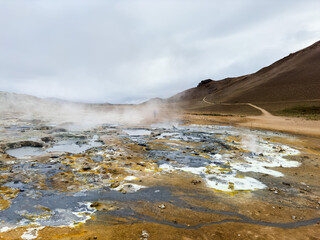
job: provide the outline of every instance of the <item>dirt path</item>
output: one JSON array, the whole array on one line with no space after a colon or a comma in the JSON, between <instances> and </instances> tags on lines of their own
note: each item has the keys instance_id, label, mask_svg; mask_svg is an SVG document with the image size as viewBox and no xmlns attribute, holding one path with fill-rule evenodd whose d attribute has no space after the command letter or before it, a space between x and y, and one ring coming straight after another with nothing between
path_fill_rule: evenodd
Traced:
<instances>
[{"instance_id":1,"label":"dirt path","mask_svg":"<svg viewBox=\"0 0 320 240\"><path fill-rule=\"evenodd\" d=\"M267 117L273 116L271 113L262 108L257 106L250 103L248 103L246 104L261 111L263 116L269 116Z\"/></svg>"},{"instance_id":2,"label":"dirt path","mask_svg":"<svg viewBox=\"0 0 320 240\"><path fill-rule=\"evenodd\" d=\"M264 109L253 104L249 103L219 103L219 105L247 105L259 110L260 112L261 110L262 116L269 116L267 117L274 116L271 113ZM205 96L202 100L204 102L211 105L217 105L216 103L207 101Z\"/></svg>"},{"instance_id":3,"label":"dirt path","mask_svg":"<svg viewBox=\"0 0 320 240\"><path fill-rule=\"evenodd\" d=\"M211 105L215 105L215 103L209 102L205 99L207 98L205 97L201 100L204 102Z\"/></svg>"}]
</instances>

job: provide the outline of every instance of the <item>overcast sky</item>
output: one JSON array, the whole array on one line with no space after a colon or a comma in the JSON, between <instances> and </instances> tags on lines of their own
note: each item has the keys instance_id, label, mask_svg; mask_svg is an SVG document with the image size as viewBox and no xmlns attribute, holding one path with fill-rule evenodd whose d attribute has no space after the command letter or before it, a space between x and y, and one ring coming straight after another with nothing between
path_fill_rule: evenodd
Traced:
<instances>
[{"instance_id":1,"label":"overcast sky","mask_svg":"<svg viewBox=\"0 0 320 240\"><path fill-rule=\"evenodd\" d=\"M155 97L168 97L178 92L197 85L201 80L209 78L217 80L233 76L237 76L254 72L293 52L310 45L320 39L320 0L205 0L100 0L0 0L0 91L25 93L41 97L51 97L84 102L137 103Z\"/></svg>"}]
</instances>

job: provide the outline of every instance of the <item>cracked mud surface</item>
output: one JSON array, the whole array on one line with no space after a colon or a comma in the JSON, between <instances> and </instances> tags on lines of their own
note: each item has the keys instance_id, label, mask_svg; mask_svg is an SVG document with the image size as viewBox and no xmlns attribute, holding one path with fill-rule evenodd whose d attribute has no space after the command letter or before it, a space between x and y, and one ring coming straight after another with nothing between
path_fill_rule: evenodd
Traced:
<instances>
[{"instance_id":1,"label":"cracked mud surface","mask_svg":"<svg viewBox=\"0 0 320 240\"><path fill-rule=\"evenodd\" d=\"M183 125L167 123L160 123L146 126L102 125L90 129L75 126L71 124L57 125L39 121L32 121L10 118L0 122L0 220L0 236L4 239L287 239L317 239L320 232L320 188L319 183L320 143L319 139L272 132L222 126L196 125Z\"/></svg>"}]
</instances>

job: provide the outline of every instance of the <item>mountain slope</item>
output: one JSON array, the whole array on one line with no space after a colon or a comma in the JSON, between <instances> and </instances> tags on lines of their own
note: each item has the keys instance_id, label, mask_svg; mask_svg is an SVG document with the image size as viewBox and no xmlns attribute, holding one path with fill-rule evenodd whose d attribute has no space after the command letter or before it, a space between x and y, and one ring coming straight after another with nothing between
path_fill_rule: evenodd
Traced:
<instances>
[{"instance_id":1,"label":"mountain slope","mask_svg":"<svg viewBox=\"0 0 320 240\"><path fill-rule=\"evenodd\" d=\"M175 102L188 101L191 105L193 101L199 101L206 97L206 100L212 102L239 103L261 103L280 102L301 101L315 99L320 99L320 40L312 45L304 49L290 55L252 74L234 78L229 78L218 81L213 81L207 80L203 81L195 88L190 89L180 93L168 99L169 102Z\"/></svg>"}]
</instances>

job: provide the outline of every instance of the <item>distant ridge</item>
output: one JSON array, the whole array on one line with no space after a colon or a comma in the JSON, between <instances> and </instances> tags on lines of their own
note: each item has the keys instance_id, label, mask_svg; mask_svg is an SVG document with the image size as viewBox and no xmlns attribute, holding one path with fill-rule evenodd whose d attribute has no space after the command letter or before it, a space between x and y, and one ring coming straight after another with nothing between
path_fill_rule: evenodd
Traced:
<instances>
[{"instance_id":1,"label":"distant ridge","mask_svg":"<svg viewBox=\"0 0 320 240\"><path fill-rule=\"evenodd\" d=\"M218 81L207 79L200 82L197 87L186 90L175 95L167 99L168 102L175 103L187 101L192 105L192 101L199 101L205 97L209 101L231 103L252 102L250 103L273 102L280 101L284 102L289 101L309 100L314 99L320 99L320 40L310 46L294 53L292 53L270 65L261 69L255 73L233 78L228 78Z\"/></svg>"}]
</instances>

